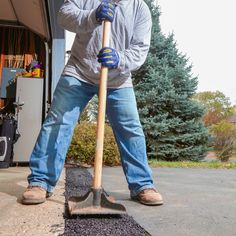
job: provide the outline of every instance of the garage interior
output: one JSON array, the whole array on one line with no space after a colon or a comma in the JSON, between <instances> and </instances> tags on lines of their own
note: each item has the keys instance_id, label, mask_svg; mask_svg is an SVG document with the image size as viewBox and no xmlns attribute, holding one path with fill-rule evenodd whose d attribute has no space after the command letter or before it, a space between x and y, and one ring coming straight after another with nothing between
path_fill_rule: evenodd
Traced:
<instances>
[{"instance_id":1,"label":"garage interior","mask_svg":"<svg viewBox=\"0 0 236 236\"><path fill-rule=\"evenodd\" d=\"M27 163L38 135L40 128L49 108L54 87L64 66L64 31L57 26L56 21L56 14L63 0L1 0L0 3L0 89L0 164L5 161L15 163ZM6 120L13 120L15 124L15 136L11 137L4 131L1 132L3 124ZM11 157L6 160L8 154L6 149L12 149ZM61 67L56 69L56 65Z\"/></svg>"}]
</instances>

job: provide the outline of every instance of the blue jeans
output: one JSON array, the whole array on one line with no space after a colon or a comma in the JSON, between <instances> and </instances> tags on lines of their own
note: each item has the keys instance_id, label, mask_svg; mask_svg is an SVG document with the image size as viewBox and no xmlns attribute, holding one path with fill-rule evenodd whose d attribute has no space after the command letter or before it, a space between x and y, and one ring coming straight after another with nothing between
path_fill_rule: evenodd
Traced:
<instances>
[{"instance_id":1,"label":"blue jeans","mask_svg":"<svg viewBox=\"0 0 236 236\"><path fill-rule=\"evenodd\" d=\"M36 143L30 158L30 165L31 173L28 177L29 186L39 186L50 192L52 192L59 178L63 168L65 159L75 126L81 113L87 104L95 94L98 94L98 86L85 83L73 77L67 76L62 76L57 85L50 110L43 124ZM123 170L125 174L132 197L136 195L142 190L148 188L154 188L151 171L148 165L146 151L145 139L139 119L133 88L123 88L119 89L108 89L107 94L107 116L111 125L119 148Z\"/></svg>"}]
</instances>

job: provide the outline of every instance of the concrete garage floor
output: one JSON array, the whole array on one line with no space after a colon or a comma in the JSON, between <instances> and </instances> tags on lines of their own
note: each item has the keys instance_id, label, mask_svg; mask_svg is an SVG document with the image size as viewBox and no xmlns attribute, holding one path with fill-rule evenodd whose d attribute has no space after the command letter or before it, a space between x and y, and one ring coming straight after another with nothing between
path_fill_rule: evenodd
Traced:
<instances>
[{"instance_id":1,"label":"concrete garage floor","mask_svg":"<svg viewBox=\"0 0 236 236\"><path fill-rule=\"evenodd\" d=\"M125 205L129 214L144 228L153 236L236 236L236 170L188 169L162 168L153 169L153 175L159 191L163 194L165 202L164 206L152 207L145 206L129 200L129 193L123 173L120 167L111 168L105 167L103 173L103 185L105 190L110 193L120 202ZM19 236L58 235L64 232L64 221L63 217L64 209L64 172L56 188L54 195L44 204L33 206L24 206L19 203L21 195L27 185L26 178L29 172L28 167L16 167L7 169L0 169L0 235Z\"/></svg>"},{"instance_id":2,"label":"concrete garage floor","mask_svg":"<svg viewBox=\"0 0 236 236\"><path fill-rule=\"evenodd\" d=\"M64 232L64 221L63 217L64 209L64 185L64 171L59 182L55 190L54 195L46 203L38 205L30 206L25 206L20 203L21 197L23 192L27 186L26 178L29 173L29 167L12 167L7 169L0 169L0 235L7 236L38 236L57 235L60 233Z\"/></svg>"}]
</instances>

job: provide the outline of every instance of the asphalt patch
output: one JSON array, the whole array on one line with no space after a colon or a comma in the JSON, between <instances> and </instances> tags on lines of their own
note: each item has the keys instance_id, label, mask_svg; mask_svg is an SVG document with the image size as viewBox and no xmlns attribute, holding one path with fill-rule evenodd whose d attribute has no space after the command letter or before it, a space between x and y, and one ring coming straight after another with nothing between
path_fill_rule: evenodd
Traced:
<instances>
[{"instance_id":1,"label":"asphalt patch","mask_svg":"<svg viewBox=\"0 0 236 236\"><path fill-rule=\"evenodd\" d=\"M61 235L66 236L80 235L83 236L117 236L121 235L123 236L127 235L132 236L150 236L150 234L143 229L132 217L127 215L111 216L106 215L86 216L76 216L72 218L69 214L67 204L69 197L74 196L82 196L86 194L90 189L92 182L92 177L86 168L70 167L66 169L65 203L65 232Z\"/></svg>"}]
</instances>

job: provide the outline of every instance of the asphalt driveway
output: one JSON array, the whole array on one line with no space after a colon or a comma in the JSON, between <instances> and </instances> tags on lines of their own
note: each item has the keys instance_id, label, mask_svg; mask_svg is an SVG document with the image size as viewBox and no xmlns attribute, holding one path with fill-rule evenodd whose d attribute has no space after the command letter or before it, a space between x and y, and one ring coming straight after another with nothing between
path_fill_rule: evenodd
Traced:
<instances>
[{"instance_id":1,"label":"asphalt driveway","mask_svg":"<svg viewBox=\"0 0 236 236\"><path fill-rule=\"evenodd\" d=\"M236 170L208 169L187 169L165 168L154 168L153 171L154 180L159 191L163 194L165 202L164 206L152 207L145 206L129 200L129 193L124 175L120 167L110 168L107 167L103 169L103 186L106 191L110 193L119 201L126 206L129 215L133 217L139 224L153 236L236 236ZM64 232L64 218L63 220L65 198L63 194L65 190L64 174L62 175L54 194L47 202L41 205L31 206L24 206L20 204L21 195L27 185L26 178L29 172L28 168L19 167L15 167L0 171L0 235L18 236L51 235L58 235ZM126 236L130 236L129 231Z\"/></svg>"},{"instance_id":2,"label":"asphalt driveway","mask_svg":"<svg viewBox=\"0 0 236 236\"><path fill-rule=\"evenodd\" d=\"M154 168L153 171L154 180L159 191L163 194L165 202L164 206L152 207L144 206L129 200L129 193L125 179L121 168L104 168L104 188L122 202L126 207L130 215L144 228L153 236L231 236L236 236L236 170L208 169L188 169L166 168Z\"/></svg>"}]
</instances>

